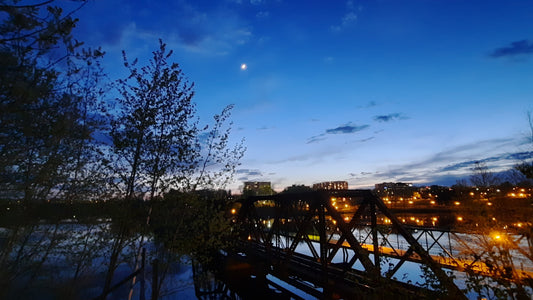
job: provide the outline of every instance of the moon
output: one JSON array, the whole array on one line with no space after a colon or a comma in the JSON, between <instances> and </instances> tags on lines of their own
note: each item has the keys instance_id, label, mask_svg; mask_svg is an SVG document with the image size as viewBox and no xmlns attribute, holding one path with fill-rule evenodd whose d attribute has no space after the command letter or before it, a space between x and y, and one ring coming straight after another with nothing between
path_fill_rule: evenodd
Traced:
<instances>
[{"instance_id":1,"label":"moon","mask_svg":"<svg viewBox=\"0 0 533 300\"><path fill-rule=\"evenodd\" d=\"M242 63L240 67L242 71L243 70L246 70L247 69L247 65L244 63Z\"/></svg>"}]
</instances>

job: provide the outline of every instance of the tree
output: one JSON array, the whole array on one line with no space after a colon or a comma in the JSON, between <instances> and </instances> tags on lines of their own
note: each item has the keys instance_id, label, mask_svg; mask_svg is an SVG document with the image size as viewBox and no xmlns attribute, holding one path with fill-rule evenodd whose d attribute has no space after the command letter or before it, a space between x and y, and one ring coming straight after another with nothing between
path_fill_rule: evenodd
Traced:
<instances>
[{"instance_id":1,"label":"tree","mask_svg":"<svg viewBox=\"0 0 533 300\"><path fill-rule=\"evenodd\" d=\"M117 169L124 183L126 199L134 197L136 192L142 194L149 191L152 198L161 191L167 189L173 180L190 176L194 168L193 161L195 157L196 149L195 138L198 132L197 125L193 119L195 114L195 106L191 101L194 94L193 84L188 83L177 63L168 64L167 60L172 55L172 51L167 52L165 44L160 40L158 50L153 52L153 56L148 65L137 69L137 59L130 63L123 51L125 67L129 69L130 73L129 77L118 81L118 87L121 97L117 99L120 109L118 117L113 121L111 135L113 142L113 152L119 157Z\"/></svg>"},{"instance_id":2,"label":"tree","mask_svg":"<svg viewBox=\"0 0 533 300\"><path fill-rule=\"evenodd\" d=\"M496 185L499 183L499 179L492 173L484 162L477 161L472 169L473 175L470 176L470 180L472 184L477 187L488 187Z\"/></svg>"},{"instance_id":3,"label":"tree","mask_svg":"<svg viewBox=\"0 0 533 300\"><path fill-rule=\"evenodd\" d=\"M233 105L226 106L220 115L215 115L213 128L205 127L202 131L198 127L198 120L195 116L195 105L192 101L194 84L187 82L178 64L168 62L173 52L166 50L166 45L160 40L158 50L153 52L153 56L147 66L137 68L137 59L130 63L124 52L124 64L130 71L130 77L117 81L121 96L117 101L120 106L119 116L113 121L111 134L114 154L118 157L116 167L124 186L126 199L130 199L137 195L143 195L148 191L150 198L166 192L171 188L180 188L184 190L195 190L201 188L215 188L222 187L230 181L245 150L242 141L233 148L229 147L231 124L228 120Z\"/></svg>"},{"instance_id":4,"label":"tree","mask_svg":"<svg viewBox=\"0 0 533 300\"><path fill-rule=\"evenodd\" d=\"M314 190L310 187L305 185L298 185L292 184L294 185L285 188L281 193L291 193L296 194L310 192Z\"/></svg>"},{"instance_id":5,"label":"tree","mask_svg":"<svg viewBox=\"0 0 533 300\"><path fill-rule=\"evenodd\" d=\"M2 283L1 293L10 293L6 285L17 286L21 278L31 284L34 278L43 278L43 268L48 265L52 257L57 258L58 248L66 247L73 238L68 230L59 230L58 220L47 220L48 224L40 224L41 220L35 216L37 210L50 206L33 203L50 201L55 198L72 199L83 194L79 188L86 185L94 173L90 169L94 161L93 134L97 127L95 108L99 94L95 88L103 74L98 64L103 54L100 50L81 49L82 44L71 35L77 21L71 15L87 2L78 0L79 6L71 12L65 12L51 0L35 1L6 0L0 3L0 99L0 194L4 199L23 201L24 207L10 207L19 211L14 218L1 225L10 228L3 237L4 242L0 254L0 275ZM15 297L26 297L15 289Z\"/></svg>"},{"instance_id":6,"label":"tree","mask_svg":"<svg viewBox=\"0 0 533 300\"><path fill-rule=\"evenodd\" d=\"M232 121L227 124L233 105L227 105L220 114L213 117L215 122L211 129L205 127L207 132L197 137L207 136L206 141L202 144L200 140L198 144L204 149L197 154L197 158L194 164L197 168L195 182L191 185L189 185L189 189L194 191L199 188L206 189L220 189L230 182L235 172L235 168L240 164L240 160L243 156L246 149L244 145L244 139L231 148L228 146L232 125Z\"/></svg>"},{"instance_id":7,"label":"tree","mask_svg":"<svg viewBox=\"0 0 533 300\"><path fill-rule=\"evenodd\" d=\"M79 145L88 145L84 142L91 139L92 128L82 122L84 101L90 99L75 95L79 90L73 89L68 80L76 71L78 62L86 63L101 56L101 52L86 51L82 56L77 52L82 44L72 37L71 32L77 21L71 17L72 13L64 14L61 8L49 5L52 1L26 5L18 5L19 1L10 1L0 6L0 10L4 15L0 29L0 156L1 188L4 195L14 199L23 199L25 203L49 200L52 194L62 193L71 175L84 166L79 159ZM86 2L80 1L80 8Z\"/></svg>"},{"instance_id":8,"label":"tree","mask_svg":"<svg viewBox=\"0 0 533 300\"><path fill-rule=\"evenodd\" d=\"M120 96L117 100L118 108L116 115L108 114L112 118L110 134L112 140L110 161L114 162L113 168L124 196L126 206L135 204L137 199L141 199L148 195L153 204L157 198L172 189L189 192L201 188L212 188L224 186L231 178L244 152L243 142L230 149L229 144L231 124L227 124L232 106L227 106L220 115L214 115L215 122L212 128L206 126L202 131L198 127L195 105L192 101L194 84L188 82L178 64L169 62L172 52L167 50L165 44L159 39L159 47L154 53L148 64L142 67L137 67L137 60L130 62L123 51L124 64L130 73L129 77L116 81ZM130 218L124 216L121 221L117 221L118 233L111 246L109 265L103 290L103 296L108 291L123 248L127 245L132 227L139 224L131 224ZM211 205L207 201L193 201L202 211L201 215L222 218L224 213L218 205ZM191 234L190 230L184 230L182 219L170 224L172 234L167 239L170 244L178 235ZM148 226L152 209L150 203L145 224L140 230ZM192 217L197 221L210 219L197 215ZM190 199L198 199L190 193L183 197ZM209 237L216 240L221 237ZM142 235L140 244L144 243ZM177 219L173 214L172 219Z\"/></svg>"},{"instance_id":9,"label":"tree","mask_svg":"<svg viewBox=\"0 0 533 300\"><path fill-rule=\"evenodd\" d=\"M529 153L529 160L525 160L515 166L515 169L519 171L529 179L533 179L533 160L531 159L533 155L533 117L531 112L528 112L527 115L529 125L530 133L530 137L528 138L530 146L532 147L531 151Z\"/></svg>"}]
</instances>

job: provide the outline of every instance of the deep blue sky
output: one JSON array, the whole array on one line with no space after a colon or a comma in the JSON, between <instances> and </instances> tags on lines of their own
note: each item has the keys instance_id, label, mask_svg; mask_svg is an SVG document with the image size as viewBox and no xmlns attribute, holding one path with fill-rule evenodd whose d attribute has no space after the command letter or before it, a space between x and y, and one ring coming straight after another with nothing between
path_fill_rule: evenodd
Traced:
<instances>
[{"instance_id":1,"label":"deep blue sky","mask_svg":"<svg viewBox=\"0 0 533 300\"><path fill-rule=\"evenodd\" d=\"M407 1L385 0L352 1L229 0L209 1L95 0L86 5L77 15L80 19L75 34L89 46L100 46L106 51L105 66L113 79L126 74L121 62L120 50L126 50L130 58L138 57L143 64L162 38L174 52L173 59L179 63L187 77L196 84L195 102L203 122L210 122L210 117L228 104L235 104L233 115L235 140L246 137L247 151L231 189L236 190L248 180L271 181L277 191L293 184L310 184L327 180L347 180L351 188L368 187L383 181L405 181L417 184L454 183L454 178L469 175L473 160L483 160L496 172L516 164L513 154L531 149L525 142L528 135L526 112L533 109L533 1ZM245 71L239 67L244 63L248 65Z\"/></svg>"}]
</instances>

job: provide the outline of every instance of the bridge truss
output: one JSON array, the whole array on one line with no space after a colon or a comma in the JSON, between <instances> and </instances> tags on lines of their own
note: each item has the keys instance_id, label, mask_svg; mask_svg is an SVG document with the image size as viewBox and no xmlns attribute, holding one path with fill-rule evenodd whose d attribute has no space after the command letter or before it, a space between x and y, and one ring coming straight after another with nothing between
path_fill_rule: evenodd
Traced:
<instances>
[{"instance_id":1,"label":"bridge truss","mask_svg":"<svg viewBox=\"0 0 533 300\"><path fill-rule=\"evenodd\" d=\"M446 269L487 273L487 267L481 260L484 253L478 251L457 233L429 228L411 228L403 224L378 197L368 190L343 190L339 191L322 191L294 194L279 194L271 196L254 196L243 199L238 218L243 230L243 238L247 253L269 264L273 273L287 281L299 284L293 280L294 274L322 290L321 294L308 289L313 295L322 298L348 297L365 293L369 295L379 295L385 291L380 287L387 286L387 290L397 295L403 295L407 298L432 297L434 288L439 290L451 298L456 299L466 298ZM422 266L434 280L431 286L401 282L397 278L402 276L401 267L408 262L414 262ZM473 254L470 258L461 258L456 244L462 244L464 249L470 249Z\"/></svg>"}]
</instances>

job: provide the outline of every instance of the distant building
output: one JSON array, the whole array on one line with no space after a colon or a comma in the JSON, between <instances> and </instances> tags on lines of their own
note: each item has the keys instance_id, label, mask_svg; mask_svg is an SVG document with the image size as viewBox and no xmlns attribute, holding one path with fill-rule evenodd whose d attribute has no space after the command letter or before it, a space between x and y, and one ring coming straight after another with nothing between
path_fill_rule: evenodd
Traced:
<instances>
[{"instance_id":1,"label":"distant building","mask_svg":"<svg viewBox=\"0 0 533 300\"><path fill-rule=\"evenodd\" d=\"M264 182L254 181L252 182L244 182L243 194L246 195L256 195L254 196L263 195L272 195L272 193L271 182Z\"/></svg>"},{"instance_id":2,"label":"distant building","mask_svg":"<svg viewBox=\"0 0 533 300\"><path fill-rule=\"evenodd\" d=\"M375 190L378 196L382 198L387 198L390 200L401 200L409 198L413 196L413 194L419 190L417 187L413 187L412 183L406 183L398 182L394 183L390 182L383 182L385 183L375 184Z\"/></svg>"},{"instance_id":3,"label":"distant building","mask_svg":"<svg viewBox=\"0 0 533 300\"><path fill-rule=\"evenodd\" d=\"M313 185L313 190L347 190L348 188L348 183L345 181L328 181L326 182L322 182L314 184Z\"/></svg>"}]
</instances>

